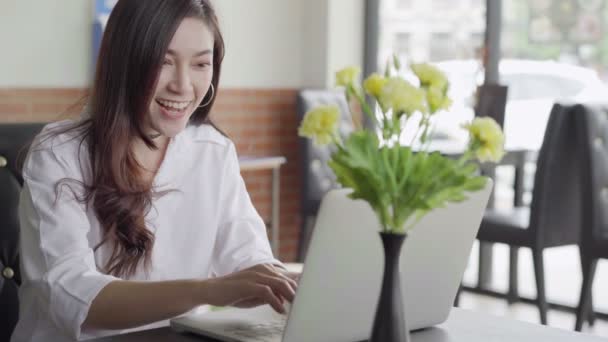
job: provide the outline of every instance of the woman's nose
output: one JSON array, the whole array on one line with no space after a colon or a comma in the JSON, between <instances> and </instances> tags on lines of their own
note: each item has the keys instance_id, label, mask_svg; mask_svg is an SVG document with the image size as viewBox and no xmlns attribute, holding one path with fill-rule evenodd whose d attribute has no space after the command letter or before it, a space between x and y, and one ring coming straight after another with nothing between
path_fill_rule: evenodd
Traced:
<instances>
[{"instance_id":1,"label":"woman's nose","mask_svg":"<svg viewBox=\"0 0 608 342\"><path fill-rule=\"evenodd\" d=\"M192 86L191 82L191 78L189 74L189 69L181 67L176 67L171 80L169 83L169 89L176 93L185 93L189 92Z\"/></svg>"}]
</instances>

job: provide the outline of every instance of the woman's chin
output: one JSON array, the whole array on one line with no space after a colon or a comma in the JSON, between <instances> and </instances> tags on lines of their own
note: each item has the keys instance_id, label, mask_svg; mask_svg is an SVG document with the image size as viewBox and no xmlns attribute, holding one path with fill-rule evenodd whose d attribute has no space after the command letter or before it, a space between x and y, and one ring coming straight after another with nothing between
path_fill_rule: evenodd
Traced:
<instances>
[{"instance_id":1,"label":"woman's chin","mask_svg":"<svg viewBox=\"0 0 608 342\"><path fill-rule=\"evenodd\" d=\"M175 124L169 125L171 126L167 125L161 128L159 131L163 136L170 138L172 138L176 136L185 129L186 124L180 125L178 125L174 123Z\"/></svg>"},{"instance_id":2,"label":"woman's chin","mask_svg":"<svg viewBox=\"0 0 608 342\"><path fill-rule=\"evenodd\" d=\"M175 119L167 120L162 116L158 118L160 120L156 120L156 130L164 136L171 138L177 135L184 130L188 123L189 119L189 114L176 120Z\"/></svg>"}]
</instances>

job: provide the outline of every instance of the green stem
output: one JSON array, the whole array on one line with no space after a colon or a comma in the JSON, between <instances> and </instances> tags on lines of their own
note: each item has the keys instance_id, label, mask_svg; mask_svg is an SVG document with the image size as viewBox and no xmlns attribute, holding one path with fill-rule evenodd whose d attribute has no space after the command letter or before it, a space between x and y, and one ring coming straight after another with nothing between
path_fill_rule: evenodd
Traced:
<instances>
[{"instance_id":1,"label":"green stem","mask_svg":"<svg viewBox=\"0 0 608 342\"><path fill-rule=\"evenodd\" d=\"M383 125L382 127L383 137L386 141L387 140L390 138L391 134L390 129L389 120L385 113L383 113Z\"/></svg>"},{"instance_id":2,"label":"green stem","mask_svg":"<svg viewBox=\"0 0 608 342\"><path fill-rule=\"evenodd\" d=\"M361 125L358 120L356 120L353 114L354 112L351 107L351 93L355 92L354 87L353 89L352 85L347 87L346 92L347 106L349 110L352 123L353 123L355 130L359 130L362 128Z\"/></svg>"},{"instance_id":3,"label":"green stem","mask_svg":"<svg viewBox=\"0 0 608 342\"><path fill-rule=\"evenodd\" d=\"M474 144L468 147L467 149L461 156L458 160L458 165L461 166L472 159L473 159L474 152L473 151L477 149L477 147L475 143Z\"/></svg>"},{"instance_id":4,"label":"green stem","mask_svg":"<svg viewBox=\"0 0 608 342\"><path fill-rule=\"evenodd\" d=\"M384 149L389 149L380 152L381 154L383 163L386 170L387 171L390 184L390 189L396 189L397 184L396 181L395 174L393 170L393 166L389 162L388 158L387 153L389 153L391 148L387 147L384 147Z\"/></svg>"},{"instance_id":5,"label":"green stem","mask_svg":"<svg viewBox=\"0 0 608 342\"><path fill-rule=\"evenodd\" d=\"M377 210L379 217L378 217L383 228L383 232L390 232L390 226L388 220L388 214L387 209L385 206L381 205Z\"/></svg>"},{"instance_id":6,"label":"green stem","mask_svg":"<svg viewBox=\"0 0 608 342\"><path fill-rule=\"evenodd\" d=\"M405 228L405 232L409 231L415 227L420 221L424 216L423 215L419 216L416 215L416 212L415 212L411 215L414 215L416 218L410 225Z\"/></svg>"},{"instance_id":7,"label":"green stem","mask_svg":"<svg viewBox=\"0 0 608 342\"><path fill-rule=\"evenodd\" d=\"M422 126L423 125L418 125L418 127L414 135L410 144L410 146L413 146L414 142L415 142L418 135Z\"/></svg>"},{"instance_id":8,"label":"green stem","mask_svg":"<svg viewBox=\"0 0 608 342\"><path fill-rule=\"evenodd\" d=\"M334 132L332 135L332 140L335 145L339 148L342 148L343 146L343 142L341 137L339 133L338 132Z\"/></svg>"},{"instance_id":9,"label":"green stem","mask_svg":"<svg viewBox=\"0 0 608 342\"><path fill-rule=\"evenodd\" d=\"M365 100L364 96L351 86L349 86L349 88L357 99L358 101L361 105L364 112L370 119L374 124L376 126L378 126L378 122L370 107Z\"/></svg>"}]
</instances>

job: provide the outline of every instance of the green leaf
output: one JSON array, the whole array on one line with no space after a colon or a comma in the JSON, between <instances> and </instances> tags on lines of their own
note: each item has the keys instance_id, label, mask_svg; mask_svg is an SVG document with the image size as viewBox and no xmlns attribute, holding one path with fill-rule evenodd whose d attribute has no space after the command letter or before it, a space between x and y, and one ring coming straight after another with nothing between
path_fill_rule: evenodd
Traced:
<instances>
[{"instance_id":1,"label":"green leaf","mask_svg":"<svg viewBox=\"0 0 608 342\"><path fill-rule=\"evenodd\" d=\"M397 55L395 54L393 54L393 63L396 70L397 71L399 71L401 68L401 64Z\"/></svg>"},{"instance_id":2,"label":"green leaf","mask_svg":"<svg viewBox=\"0 0 608 342\"><path fill-rule=\"evenodd\" d=\"M472 192L472 191L476 191L480 190L484 188L487 182L487 178L482 176L480 176L467 180L463 188L464 190Z\"/></svg>"},{"instance_id":3,"label":"green leaf","mask_svg":"<svg viewBox=\"0 0 608 342\"><path fill-rule=\"evenodd\" d=\"M351 198L365 200L375 212L384 231L403 232L411 228L421 219L433 209L443 207L448 203L466 200L468 192L480 190L485 185L486 179L477 175L477 164L473 163L464 164L458 160L448 158L438 153L414 152L410 147L397 145L390 147L380 147L377 135L369 131L356 131L350 135L332 156L329 165L335 173L339 183L353 190Z\"/></svg>"}]
</instances>

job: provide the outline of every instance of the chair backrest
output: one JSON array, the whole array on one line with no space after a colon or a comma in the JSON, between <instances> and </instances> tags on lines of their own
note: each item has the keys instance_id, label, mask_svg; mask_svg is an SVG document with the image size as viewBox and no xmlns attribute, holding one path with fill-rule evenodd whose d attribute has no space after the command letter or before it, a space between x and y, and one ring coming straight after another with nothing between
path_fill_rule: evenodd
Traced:
<instances>
[{"instance_id":1,"label":"chair backrest","mask_svg":"<svg viewBox=\"0 0 608 342\"><path fill-rule=\"evenodd\" d=\"M539 246L547 247L578 243L580 237L582 217L581 190L582 192L581 179L583 172L580 161L581 152L584 147L578 139L575 118L575 113L570 106L555 104L552 109L543 142L538 157L531 206L530 228L536 236L536 240Z\"/></svg>"},{"instance_id":2,"label":"chair backrest","mask_svg":"<svg viewBox=\"0 0 608 342\"><path fill-rule=\"evenodd\" d=\"M44 124L0 124L0 263L0 304L3 314L0 323L0 341L8 341L18 318L18 303L17 290L21 280L20 276L18 255L19 243L19 229L18 206L20 191L23 180L21 174L20 161L24 158L27 151L27 146L42 128Z\"/></svg>"},{"instance_id":3,"label":"chair backrest","mask_svg":"<svg viewBox=\"0 0 608 342\"><path fill-rule=\"evenodd\" d=\"M327 191L337 187L336 178L333 172L327 164L333 150L328 146L316 146L310 139L300 138L301 161L303 178L302 183L302 207L304 212L309 214L314 215L318 209L320 201ZM298 116L299 122L304 117L305 113L317 106L333 104L340 108L341 115L339 127L339 133L344 138L354 130L354 126L347 102L343 91L333 90L303 90L299 92L297 100Z\"/></svg>"},{"instance_id":4,"label":"chair backrest","mask_svg":"<svg viewBox=\"0 0 608 342\"><path fill-rule=\"evenodd\" d=\"M608 240L608 105L596 105L577 106L577 118L579 118L579 135L586 148L583 154L583 165L588 169L588 176L583 178L583 202L584 212L583 219L582 244L585 249L593 248L596 243Z\"/></svg>"},{"instance_id":5,"label":"chair backrest","mask_svg":"<svg viewBox=\"0 0 608 342\"><path fill-rule=\"evenodd\" d=\"M505 113L508 90L508 86L493 84L484 84L479 86L477 90L478 97L475 107L475 116L488 116L492 118L502 127L504 127Z\"/></svg>"}]
</instances>

